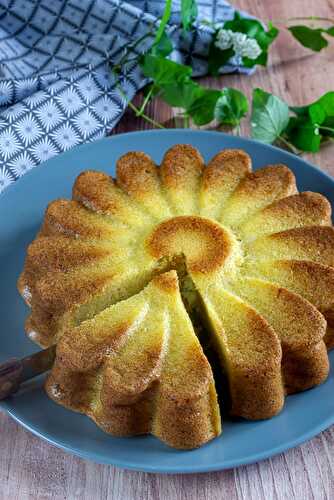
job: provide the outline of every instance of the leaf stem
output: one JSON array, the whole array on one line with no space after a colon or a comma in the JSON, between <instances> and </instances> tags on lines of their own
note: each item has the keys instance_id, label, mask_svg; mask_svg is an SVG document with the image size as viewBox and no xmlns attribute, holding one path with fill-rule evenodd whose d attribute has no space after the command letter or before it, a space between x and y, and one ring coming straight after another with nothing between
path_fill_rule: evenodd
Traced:
<instances>
[{"instance_id":1,"label":"leaf stem","mask_svg":"<svg viewBox=\"0 0 334 500\"><path fill-rule=\"evenodd\" d=\"M142 116L147 105L152 95L154 88L154 86L153 83L145 98L140 108L139 109L137 116Z\"/></svg>"},{"instance_id":2,"label":"leaf stem","mask_svg":"<svg viewBox=\"0 0 334 500\"><path fill-rule=\"evenodd\" d=\"M171 16L172 10L172 0L166 0L164 11L163 11L160 24L155 36L154 41L154 45L158 44L158 43L162 37L165 29L168 23Z\"/></svg>"},{"instance_id":3,"label":"leaf stem","mask_svg":"<svg viewBox=\"0 0 334 500\"><path fill-rule=\"evenodd\" d=\"M145 114L144 113L138 114L140 110L130 101L127 101L127 105L135 112L136 116L139 116L152 125L157 128L164 129L165 127L161 124L157 122Z\"/></svg>"},{"instance_id":4,"label":"leaf stem","mask_svg":"<svg viewBox=\"0 0 334 500\"><path fill-rule=\"evenodd\" d=\"M190 118L188 114L186 112L183 116L184 124L184 128L190 128Z\"/></svg>"},{"instance_id":5,"label":"leaf stem","mask_svg":"<svg viewBox=\"0 0 334 500\"><path fill-rule=\"evenodd\" d=\"M325 22L332 23L334 24L334 19L324 17L312 16L305 17L299 16L295 17L293 17L284 19L280 19L268 20L265 22L271 22L274 24L285 24L296 21L321 21Z\"/></svg>"},{"instance_id":6,"label":"leaf stem","mask_svg":"<svg viewBox=\"0 0 334 500\"><path fill-rule=\"evenodd\" d=\"M319 126L319 130L323 130L332 132L333 134L334 132L334 128L329 127L325 126Z\"/></svg>"},{"instance_id":7,"label":"leaf stem","mask_svg":"<svg viewBox=\"0 0 334 500\"><path fill-rule=\"evenodd\" d=\"M135 106L128 98L124 91L123 90L120 84L117 73L116 73L112 70L116 79L115 84L116 88L118 89L121 95L126 101L127 105L135 112L136 116L139 116L152 125L157 128L159 128L164 129L165 127L161 124L157 122L142 112L140 112L140 109Z\"/></svg>"},{"instance_id":8,"label":"leaf stem","mask_svg":"<svg viewBox=\"0 0 334 500\"><path fill-rule=\"evenodd\" d=\"M288 150L295 154L299 155L300 153L298 149L291 143L282 136L280 136L279 135L278 140L284 144Z\"/></svg>"}]
</instances>

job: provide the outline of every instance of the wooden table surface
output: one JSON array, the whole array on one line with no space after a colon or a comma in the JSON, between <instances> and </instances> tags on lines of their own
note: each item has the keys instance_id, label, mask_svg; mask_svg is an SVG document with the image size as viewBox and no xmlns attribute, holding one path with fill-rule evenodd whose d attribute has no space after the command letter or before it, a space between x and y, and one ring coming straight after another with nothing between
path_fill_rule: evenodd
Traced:
<instances>
[{"instance_id":1,"label":"wooden table surface","mask_svg":"<svg viewBox=\"0 0 334 500\"><path fill-rule=\"evenodd\" d=\"M153 500L237 499L252 500L291 499L306 500L334 499L334 426L309 442L297 448L260 463L218 473L185 475L157 475L119 470L110 466L97 465L69 455L38 439L12 421L6 414L0 413L1 438L0 445L0 500L24 500L61 499L100 500L108 498L118 500L146 499ZM292 40L288 33L283 33L272 49L269 67L260 69L252 76L227 76L215 79L206 79L206 83L212 87L235 86L250 94L251 89L258 86L277 95L296 105L310 102L326 91L334 89L334 45L320 54L314 54L304 49ZM300 15L334 16L334 0L236 0L236 5L263 19L280 19ZM318 154L305 156L334 176L334 146L329 146ZM123 118L116 132L147 128L146 124L138 120L129 112ZM168 108L160 104L151 104L149 111L158 121L168 122L171 116ZM249 134L245 126L242 134Z\"/></svg>"}]
</instances>

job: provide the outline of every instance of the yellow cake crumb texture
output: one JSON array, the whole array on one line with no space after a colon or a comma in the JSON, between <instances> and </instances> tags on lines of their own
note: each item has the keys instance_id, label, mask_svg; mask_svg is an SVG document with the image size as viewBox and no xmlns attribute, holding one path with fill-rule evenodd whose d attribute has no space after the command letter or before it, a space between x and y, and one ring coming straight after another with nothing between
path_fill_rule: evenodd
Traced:
<instances>
[{"instance_id":1,"label":"yellow cake crumb texture","mask_svg":"<svg viewBox=\"0 0 334 500\"><path fill-rule=\"evenodd\" d=\"M46 383L47 394L58 403L89 416L106 432L116 436L152 434L170 446L187 450L200 446L221 434L220 407L234 416L250 419L268 419L283 409L285 395L310 388L325 381L329 368L327 350L334 345L334 233L329 202L319 193L297 191L294 175L286 165L269 165L252 172L251 158L242 150L222 150L206 165L199 151L189 145L175 145L166 152L160 167L144 152L129 152L117 160L116 178L93 170L82 172L74 183L72 200L58 199L48 205L40 232L27 249L25 265L18 281L18 290L32 310L25 324L29 338L43 347L57 344L56 359Z\"/></svg>"}]
</instances>

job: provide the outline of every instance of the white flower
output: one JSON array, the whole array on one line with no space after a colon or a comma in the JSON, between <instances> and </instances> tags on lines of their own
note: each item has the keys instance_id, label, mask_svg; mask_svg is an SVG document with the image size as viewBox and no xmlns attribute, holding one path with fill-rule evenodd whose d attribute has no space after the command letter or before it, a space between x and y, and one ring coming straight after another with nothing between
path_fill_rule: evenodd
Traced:
<instances>
[{"instance_id":1,"label":"white flower","mask_svg":"<svg viewBox=\"0 0 334 500\"><path fill-rule=\"evenodd\" d=\"M29 115L21 119L15 126L19 135L25 144L27 145L37 139L41 134L41 130L37 123L32 116L33 115Z\"/></svg>"},{"instance_id":2,"label":"white flower","mask_svg":"<svg viewBox=\"0 0 334 500\"><path fill-rule=\"evenodd\" d=\"M42 162L45 161L53 156L57 153L56 149L50 141L46 138L39 142L40 143L35 144L32 150L33 155L37 158L38 162Z\"/></svg>"},{"instance_id":3,"label":"white flower","mask_svg":"<svg viewBox=\"0 0 334 500\"><path fill-rule=\"evenodd\" d=\"M243 51L247 44L248 39L247 35L243 33L235 32L233 35L233 43L232 43L234 51L235 51L236 55L241 55Z\"/></svg>"},{"instance_id":4,"label":"white flower","mask_svg":"<svg viewBox=\"0 0 334 500\"><path fill-rule=\"evenodd\" d=\"M46 130L48 131L52 128L56 126L62 119L62 114L59 110L56 104L51 100L41 107L37 112L38 116Z\"/></svg>"},{"instance_id":5,"label":"white flower","mask_svg":"<svg viewBox=\"0 0 334 500\"><path fill-rule=\"evenodd\" d=\"M244 47L242 53L240 54L242 57L246 57L253 60L258 58L262 51L262 50L255 39L248 38L247 43Z\"/></svg>"},{"instance_id":6,"label":"white flower","mask_svg":"<svg viewBox=\"0 0 334 500\"><path fill-rule=\"evenodd\" d=\"M79 138L75 132L70 126L66 124L59 128L52 136L61 150L67 150L79 143Z\"/></svg>"},{"instance_id":7,"label":"white flower","mask_svg":"<svg viewBox=\"0 0 334 500\"><path fill-rule=\"evenodd\" d=\"M5 167L2 167L0 170L0 192L1 192L14 181L14 180L10 174L6 169L5 171Z\"/></svg>"},{"instance_id":8,"label":"white flower","mask_svg":"<svg viewBox=\"0 0 334 500\"><path fill-rule=\"evenodd\" d=\"M215 44L215 46L222 50L226 50L232 47L233 43L233 38L235 34L233 31L229 30L220 29L218 32L217 37Z\"/></svg>"},{"instance_id":9,"label":"white flower","mask_svg":"<svg viewBox=\"0 0 334 500\"><path fill-rule=\"evenodd\" d=\"M35 166L35 164L28 154L25 151L24 153L18 156L10 165L11 168L17 177L20 177Z\"/></svg>"},{"instance_id":10,"label":"white flower","mask_svg":"<svg viewBox=\"0 0 334 500\"><path fill-rule=\"evenodd\" d=\"M247 36L246 34L238 32L234 32L230 30L219 30L215 44L219 49L224 50L228 49L232 47L235 53L235 57L246 57L250 59L256 59L261 54L262 50L256 40Z\"/></svg>"},{"instance_id":11,"label":"white flower","mask_svg":"<svg viewBox=\"0 0 334 500\"><path fill-rule=\"evenodd\" d=\"M15 135L12 131L8 131L3 133L0 135L0 152L4 155L5 159L9 158L10 157L22 148L19 144Z\"/></svg>"}]
</instances>

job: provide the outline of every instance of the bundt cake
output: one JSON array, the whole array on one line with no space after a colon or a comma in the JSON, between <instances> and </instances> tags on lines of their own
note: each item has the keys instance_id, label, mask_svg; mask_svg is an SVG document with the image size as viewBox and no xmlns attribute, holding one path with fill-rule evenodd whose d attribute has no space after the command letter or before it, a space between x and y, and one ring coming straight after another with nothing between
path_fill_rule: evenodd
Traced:
<instances>
[{"instance_id":1,"label":"bundt cake","mask_svg":"<svg viewBox=\"0 0 334 500\"><path fill-rule=\"evenodd\" d=\"M88 415L106 432L119 436L151 433L173 447L190 448L200 446L221 433L217 390L222 407L233 416L254 419L270 418L282 409L285 395L313 387L326 379L329 367L327 349L334 345L334 230L331 223L331 206L322 195L310 192L298 193L293 173L285 165L273 165L251 172L251 158L242 150L225 150L217 154L206 167L200 153L190 145L176 145L166 152L160 168L143 152L129 152L117 161L116 180L104 173L85 170L75 181L72 200L57 199L48 205L40 233L28 248L25 266L18 283L19 291L32 309L26 324L27 336L44 348L57 343L56 360L46 383L47 392L56 402Z\"/></svg>"}]
</instances>

